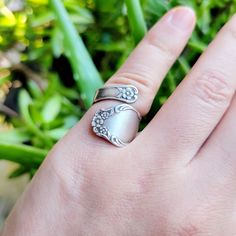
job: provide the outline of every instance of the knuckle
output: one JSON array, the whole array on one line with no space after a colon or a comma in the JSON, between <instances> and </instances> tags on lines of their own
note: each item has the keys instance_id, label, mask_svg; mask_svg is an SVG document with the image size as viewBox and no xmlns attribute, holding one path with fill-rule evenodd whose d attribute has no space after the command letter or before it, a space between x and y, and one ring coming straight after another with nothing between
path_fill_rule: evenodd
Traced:
<instances>
[{"instance_id":1,"label":"knuckle","mask_svg":"<svg viewBox=\"0 0 236 236\"><path fill-rule=\"evenodd\" d=\"M178 47L171 46L167 41L160 38L155 36L157 35L151 34L146 38L147 42L147 43L151 48L152 46L154 50L158 52L157 53L161 55L168 60L172 61L174 57L175 59L176 57L179 53Z\"/></svg>"},{"instance_id":2,"label":"knuckle","mask_svg":"<svg viewBox=\"0 0 236 236\"><path fill-rule=\"evenodd\" d=\"M137 103L137 108L141 115L146 115L150 109L153 99L156 93L156 89L157 85L156 85L154 80L151 77L150 73L145 66L140 66L137 70L137 72L133 71L133 70L129 72L124 72L120 71L109 80L109 84L130 84L134 86L138 89L140 97L142 97ZM138 102L141 101L142 100L142 102Z\"/></svg>"},{"instance_id":3,"label":"knuckle","mask_svg":"<svg viewBox=\"0 0 236 236\"><path fill-rule=\"evenodd\" d=\"M199 228L193 225L190 224L179 228L176 233L177 236L198 236L203 234L200 234Z\"/></svg>"},{"instance_id":4,"label":"knuckle","mask_svg":"<svg viewBox=\"0 0 236 236\"><path fill-rule=\"evenodd\" d=\"M184 226L179 228L176 233L177 236L195 236L199 235L199 231L198 227L195 226L191 224Z\"/></svg>"},{"instance_id":5,"label":"knuckle","mask_svg":"<svg viewBox=\"0 0 236 236\"><path fill-rule=\"evenodd\" d=\"M124 81L131 84L135 83L136 85L137 86L143 89L145 89L152 90L153 86L153 83L151 79L148 79L149 75L149 72L143 67L145 66L140 66L138 72L133 72L135 71L129 72L120 72L115 76L116 78L111 82L120 83L124 83Z\"/></svg>"},{"instance_id":6,"label":"knuckle","mask_svg":"<svg viewBox=\"0 0 236 236\"><path fill-rule=\"evenodd\" d=\"M228 81L225 74L215 71L206 71L208 72L204 72L200 79L196 79L193 88L194 93L198 98L200 101L209 106L218 106L222 105L229 104L234 92L234 88L233 87Z\"/></svg>"},{"instance_id":7,"label":"knuckle","mask_svg":"<svg viewBox=\"0 0 236 236\"><path fill-rule=\"evenodd\" d=\"M122 84L126 83L127 84L131 84L137 87L138 89L143 95L148 96L152 99L155 94L155 90L156 86L155 87L154 81L151 77L149 70L143 65L139 65L138 69L137 71L127 72L118 72L114 77L110 79L109 83L118 84Z\"/></svg>"}]
</instances>

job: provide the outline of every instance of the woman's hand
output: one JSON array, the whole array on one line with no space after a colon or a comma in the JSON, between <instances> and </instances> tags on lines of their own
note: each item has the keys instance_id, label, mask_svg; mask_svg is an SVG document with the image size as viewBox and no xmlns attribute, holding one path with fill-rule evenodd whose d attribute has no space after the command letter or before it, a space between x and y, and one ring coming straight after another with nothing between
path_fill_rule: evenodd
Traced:
<instances>
[{"instance_id":1,"label":"woman's hand","mask_svg":"<svg viewBox=\"0 0 236 236\"><path fill-rule=\"evenodd\" d=\"M8 218L3 235L8 236L64 235L71 236L83 235L90 236L134 235L183 236L198 235L231 236L236 235L236 101L235 93L236 83L236 15L223 28L187 76L150 123L129 145L123 148L118 148L94 135L91 129L91 120L95 112L102 107L106 107L119 103L114 101L102 101L92 106L80 122L54 147ZM138 88L140 96L134 106L143 116L148 112L154 97L164 77L184 47L193 29L195 22L194 12L187 7L178 7L167 13L149 32L119 71L109 80L106 84L132 84Z\"/></svg>"}]
</instances>

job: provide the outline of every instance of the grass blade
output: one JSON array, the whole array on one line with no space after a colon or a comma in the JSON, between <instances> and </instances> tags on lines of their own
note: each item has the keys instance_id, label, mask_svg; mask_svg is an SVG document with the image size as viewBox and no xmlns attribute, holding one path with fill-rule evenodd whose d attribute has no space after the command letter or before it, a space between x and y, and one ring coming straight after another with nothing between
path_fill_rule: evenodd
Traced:
<instances>
[{"instance_id":1,"label":"grass blade","mask_svg":"<svg viewBox=\"0 0 236 236\"><path fill-rule=\"evenodd\" d=\"M136 44L142 39L147 31L147 29L143 14L142 9L140 4L140 0L127 0L125 1L126 5L128 14L128 18L130 23L134 39Z\"/></svg>"},{"instance_id":2,"label":"grass blade","mask_svg":"<svg viewBox=\"0 0 236 236\"><path fill-rule=\"evenodd\" d=\"M92 103L95 92L99 87L102 87L103 83L99 73L96 68L82 40L71 21L65 8L61 1L62 0L49 0L50 3L57 20L57 22L63 34L64 38L64 45L67 51L67 57L69 58L74 74L74 78L76 81L82 95L86 108L88 108Z\"/></svg>"}]
</instances>

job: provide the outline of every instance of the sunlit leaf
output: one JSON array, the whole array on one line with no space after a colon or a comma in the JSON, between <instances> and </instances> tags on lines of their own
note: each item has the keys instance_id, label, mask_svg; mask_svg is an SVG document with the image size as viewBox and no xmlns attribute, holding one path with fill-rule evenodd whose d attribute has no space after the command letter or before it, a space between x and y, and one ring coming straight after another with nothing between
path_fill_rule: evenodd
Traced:
<instances>
[{"instance_id":1,"label":"sunlit leaf","mask_svg":"<svg viewBox=\"0 0 236 236\"><path fill-rule=\"evenodd\" d=\"M36 82L32 80L29 80L27 84L30 92L33 97L36 98L40 98L38 97L42 96L42 90L41 90Z\"/></svg>"},{"instance_id":2,"label":"sunlit leaf","mask_svg":"<svg viewBox=\"0 0 236 236\"><path fill-rule=\"evenodd\" d=\"M31 26L33 27L37 27L45 25L47 25L55 19L55 18L52 12L50 11L46 11L48 12L44 12L39 15L40 16L34 17L31 21Z\"/></svg>"},{"instance_id":3,"label":"sunlit leaf","mask_svg":"<svg viewBox=\"0 0 236 236\"><path fill-rule=\"evenodd\" d=\"M61 97L57 94L56 94L48 100L45 105L42 111L42 117L44 121L45 122L47 123L54 120L56 118L60 111L61 107Z\"/></svg>"},{"instance_id":4,"label":"sunlit leaf","mask_svg":"<svg viewBox=\"0 0 236 236\"><path fill-rule=\"evenodd\" d=\"M21 165L18 167L13 171L12 171L8 177L11 179L16 178L20 176L21 176L29 171L30 170L26 167Z\"/></svg>"},{"instance_id":5,"label":"sunlit leaf","mask_svg":"<svg viewBox=\"0 0 236 236\"><path fill-rule=\"evenodd\" d=\"M62 138L68 131L68 129L63 128L60 128L56 129L47 131L48 136L49 136L55 140L58 140Z\"/></svg>"},{"instance_id":6,"label":"sunlit leaf","mask_svg":"<svg viewBox=\"0 0 236 236\"><path fill-rule=\"evenodd\" d=\"M57 58L61 56L64 50L63 35L58 27L54 27L56 28L52 31L51 44L53 55Z\"/></svg>"},{"instance_id":7,"label":"sunlit leaf","mask_svg":"<svg viewBox=\"0 0 236 236\"><path fill-rule=\"evenodd\" d=\"M12 143L23 143L30 140L31 136L30 132L27 129L21 128L17 129L3 131L0 131L0 141Z\"/></svg>"},{"instance_id":8,"label":"sunlit leaf","mask_svg":"<svg viewBox=\"0 0 236 236\"><path fill-rule=\"evenodd\" d=\"M43 133L36 125L33 121L30 114L29 110L29 106L32 102L32 100L30 96L26 90L22 90L20 93L19 98L19 103L20 113L25 122L25 123L29 130L31 130L31 131L45 142L45 145L49 147L52 146L52 140Z\"/></svg>"},{"instance_id":9,"label":"sunlit leaf","mask_svg":"<svg viewBox=\"0 0 236 236\"><path fill-rule=\"evenodd\" d=\"M6 6L2 6L1 8L0 6L0 23L1 27L11 27L15 25L16 23L16 19L14 15Z\"/></svg>"},{"instance_id":10,"label":"sunlit leaf","mask_svg":"<svg viewBox=\"0 0 236 236\"><path fill-rule=\"evenodd\" d=\"M42 5L47 5L48 4L48 0L27 0L29 4L33 4Z\"/></svg>"},{"instance_id":11,"label":"sunlit leaf","mask_svg":"<svg viewBox=\"0 0 236 236\"><path fill-rule=\"evenodd\" d=\"M41 163L47 154L47 151L43 150L33 147L26 145L15 144L3 142L0 142L0 159L3 160L7 160L11 161L24 165L37 165L41 164Z\"/></svg>"}]
</instances>

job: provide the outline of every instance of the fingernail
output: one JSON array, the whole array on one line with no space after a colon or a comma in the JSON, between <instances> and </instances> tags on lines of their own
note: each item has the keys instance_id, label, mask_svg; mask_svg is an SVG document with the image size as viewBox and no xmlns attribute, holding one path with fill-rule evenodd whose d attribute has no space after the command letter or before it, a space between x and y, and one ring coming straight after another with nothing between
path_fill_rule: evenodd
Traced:
<instances>
[{"instance_id":1,"label":"fingernail","mask_svg":"<svg viewBox=\"0 0 236 236\"><path fill-rule=\"evenodd\" d=\"M170 22L173 26L178 28L182 30L185 30L189 28L194 24L195 18L195 14L193 10L191 8L187 7L177 7L177 8L172 10L172 12L170 12L170 19L169 17Z\"/></svg>"}]
</instances>

